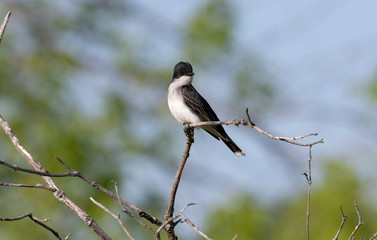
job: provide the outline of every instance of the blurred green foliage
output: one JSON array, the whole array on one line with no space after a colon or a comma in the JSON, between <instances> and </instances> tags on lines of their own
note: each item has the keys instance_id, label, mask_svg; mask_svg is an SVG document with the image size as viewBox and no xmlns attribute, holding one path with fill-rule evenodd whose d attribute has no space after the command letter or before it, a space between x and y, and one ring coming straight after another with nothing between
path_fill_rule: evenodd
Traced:
<instances>
[{"instance_id":1,"label":"blurred green foliage","mask_svg":"<svg viewBox=\"0 0 377 240\"><path fill-rule=\"evenodd\" d=\"M83 173L109 189L113 189L112 180L121 181L121 170L118 166L130 161L123 153L140 149L139 143L133 142L126 124L129 119L129 105L118 93L104 92L104 106L103 113L96 116L85 114L71 88L76 88L78 92L82 91L75 81L75 75L84 72L88 64L85 49L80 53L71 48L79 47L87 38L92 38L94 42L104 36L108 39L117 38L106 35L110 29L99 22L104 14L111 12L120 15L124 13L117 6L104 3L78 3L71 7L76 13L66 13L64 4L59 7L45 1L5 1L0 4L0 9L11 9L12 15L0 48L0 113L10 124L14 132L27 150L51 172L64 172L68 171L55 159L56 155L75 169ZM54 220L47 224L64 236L71 232L78 239L92 238L94 235L80 219L47 192L40 190L1 188L2 193L0 199L2 217L15 217L31 211L39 218L49 218ZM106 219L106 215L87 199L91 196L109 207L118 205L118 204L78 179L54 179L58 186L65 191L66 195L97 220ZM51 234L27 219L18 222L0 223L1 239L22 239L27 235L29 239L51 239ZM11 163L30 168L16 151L5 134L0 134L1 158ZM30 184L42 183L40 177L15 172L4 167L0 167L1 181ZM105 47L113 43L112 41L102 41ZM112 224L101 223L106 228ZM76 41L69 38L73 36L77 37ZM62 43L63 39L71 41ZM114 234L121 231L117 229Z\"/></svg>"},{"instance_id":2,"label":"blurred green foliage","mask_svg":"<svg viewBox=\"0 0 377 240\"><path fill-rule=\"evenodd\" d=\"M162 112L166 116L166 88L170 80L173 63L168 66L152 67L157 64L144 59L149 50L138 42L138 36L123 36L121 27L129 14L146 14L126 2L87 1L57 4L41 0L26 1L2 1L0 9L11 9L12 15L0 48L0 113L9 122L15 133L27 150L51 172L63 172L68 171L54 158L57 156L74 168L112 190L112 180L123 182L127 177L119 166L124 166L133 161L131 156L146 156L158 159L162 166L176 160L166 150L172 143L171 135L166 134L166 129L157 123L147 130L149 137L141 137L133 130ZM226 1L209 1L204 3L188 23L185 31L173 33L186 37L179 49L185 49L179 53L196 66L218 64L225 55L230 53L232 40L233 13ZM69 210L46 192L39 190L2 188L0 200L1 207L0 216L13 217L32 211L38 218L51 218L49 225L63 235L73 233L74 239L93 237L93 233ZM117 203L77 179L54 179L71 199L88 212L105 228L111 229L111 236L122 236L119 228L114 226L108 216L88 201L89 196L110 207L117 208ZM26 219L20 222L0 223L1 239L19 239L28 234L29 239L46 239L51 237L49 233ZM5 135L0 133L1 159L25 167L29 167L13 147ZM164 198L157 192L145 193L145 202L136 204L161 217L164 210ZM41 182L40 177L19 173L0 167L1 181L32 184ZM106 78L101 94L94 97L101 103L95 103L93 96L85 96L86 86L82 87L82 75L89 84L98 84L97 73L102 73ZM146 107L140 105L140 96L149 96L144 99ZM135 236L143 236L144 229L139 229ZM247 78L240 78L241 84L247 84Z\"/></svg>"},{"instance_id":3,"label":"blurred green foliage","mask_svg":"<svg viewBox=\"0 0 377 240\"><path fill-rule=\"evenodd\" d=\"M368 85L369 94L373 102L377 103L377 78L374 78L369 86Z\"/></svg>"},{"instance_id":4,"label":"blurred green foliage","mask_svg":"<svg viewBox=\"0 0 377 240\"><path fill-rule=\"evenodd\" d=\"M228 203L217 207L207 218L208 227L204 230L212 239L232 239L236 233L239 239L306 239L306 213L307 199L306 194L301 194L297 196L289 198L283 202L279 202L273 205L263 205L249 196L238 196L230 199ZM345 165L344 161L331 161L322 168L324 174L324 178L322 182L313 185L311 199L310 226L310 239L332 239L338 230L342 218L340 207L341 206L345 215L348 216L340 235L338 239L347 239L356 226L358 219L353 202L357 199L360 212L365 224L361 226L355 237L357 239L363 238L368 239L373 235L376 230L377 222L375 207L366 201L361 189L363 184L357 177L352 169Z\"/></svg>"},{"instance_id":5,"label":"blurred green foliage","mask_svg":"<svg viewBox=\"0 0 377 240\"><path fill-rule=\"evenodd\" d=\"M201 9L197 11L188 25L187 31L187 35L185 38L185 47L187 50L187 55L191 60L208 66L218 58L219 58L229 51L231 44L231 40L233 25L233 13L229 4L223 0L212 0L206 2Z\"/></svg>"}]
</instances>

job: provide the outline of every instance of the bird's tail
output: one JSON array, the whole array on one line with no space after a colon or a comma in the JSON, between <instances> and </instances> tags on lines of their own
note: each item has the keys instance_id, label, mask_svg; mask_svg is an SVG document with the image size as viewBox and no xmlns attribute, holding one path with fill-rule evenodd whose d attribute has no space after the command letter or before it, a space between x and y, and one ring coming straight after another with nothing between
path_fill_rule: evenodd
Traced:
<instances>
[{"instance_id":1,"label":"bird's tail","mask_svg":"<svg viewBox=\"0 0 377 240\"><path fill-rule=\"evenodd\" d=\"M235 143L231 138L227 136L227 138L226 139L222 139L221 137L221 139L235 155L240 156L245 156L245 154Z\"/></svg>"}]
</instances>

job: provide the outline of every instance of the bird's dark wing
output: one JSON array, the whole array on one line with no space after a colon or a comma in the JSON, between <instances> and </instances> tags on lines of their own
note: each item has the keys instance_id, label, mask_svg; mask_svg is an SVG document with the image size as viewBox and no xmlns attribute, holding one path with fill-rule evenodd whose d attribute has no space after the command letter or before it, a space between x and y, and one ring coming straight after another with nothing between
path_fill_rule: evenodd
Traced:
<instances>
[{"instance_id":1,"label":"bird's dark wing","mask_svg":"<svg viewBox=\"0 0 377 240\"><path fill-rule=\"evenodd\" d=\"M185 102L189 108L193 111L200 117L201 121L219 121L218 117L217 116L208 103L196 90L192 85L186 85L182 87L182 94Z\"/></svg>"},{"instance_id":2,"label":"bird's dark wing","mask_svg":"<svg viewBox=\"0 0 377 240\"><path fill-rule=\"evenodd\" d=\"M196 90L192 85L186 85L182 87L182 93L184 100L184 101L189 108L198 115L201 121L219 121L219 119L216 114L208 103ZM224 129L221 125L212 125L213 129L220 135L225 137L227 135ZM219 137L215 135L209 131L204 128L203 129L205 130L214 137L219 140Z\"/></svg>"}]
</instances>

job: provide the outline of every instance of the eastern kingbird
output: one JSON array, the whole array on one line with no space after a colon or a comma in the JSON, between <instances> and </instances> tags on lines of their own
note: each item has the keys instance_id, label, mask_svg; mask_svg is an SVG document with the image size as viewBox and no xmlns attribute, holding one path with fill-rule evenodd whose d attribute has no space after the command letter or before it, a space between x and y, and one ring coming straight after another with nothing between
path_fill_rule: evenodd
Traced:
<instances>
[{"instance_id":1,"label":"eastern kingbird","mask_svg":"<svg viewBox=\"0 0 377 240\"><path fill-rule=\"evenodd\" d=\"M196 90L191 84L192 82L194 73L191 64L187 62L178 62L174 68L173 77L168 89L168 105L171 112L175 119L181 124L192 123L196 123L206 121L219 121L219 119L208 103ZM227 134L222 126L223 125L209 125L205 126L200 127L211 135L218 140L222 140L230 149L232 152L238 156L245 155L243 151L239 148Z\"/></svg>"}]
</instances>

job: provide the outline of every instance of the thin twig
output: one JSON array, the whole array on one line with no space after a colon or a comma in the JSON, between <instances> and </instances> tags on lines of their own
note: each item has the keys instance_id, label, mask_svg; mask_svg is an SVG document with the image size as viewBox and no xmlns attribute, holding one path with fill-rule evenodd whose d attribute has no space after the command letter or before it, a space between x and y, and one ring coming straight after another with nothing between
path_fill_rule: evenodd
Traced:
<instances>
[{"instance_id":1,"label":"thin twig","mask_svg":"<svg viewBox=\"0 0 377 240\"><path fill-rule=\"evenodd\" d=\"M369 239L370 240L376 240L377 238L377 232Z\"/></svg>"},{"instance_id":2,"label":"thin twig","mask_svg":"<svg viewBox=\"0 0 377 240\"><path fill-rule=\"evenodd\" d=\"M200 235L207 240L212 240L212 239L208 237L208 236L199 230L183 213L180 213L180 215L183 221L187 223L190 226Z\"/></svg>"},{"instance_id":3,"label":"thin twig","mask_svg":"<svg viewBox=\"0 0 377 240\"><path fill-rule=\"evenodd\" d=\"M157 229L156 234L159 234L160 232L165 226L173 221L179 217L180 217L180 214L184 212L188 207L193 205L197 205L199 203L190 203L186 204L184 208L179 211L179 213L174 216L173 216L168 219Z\"/></svg>"},{"instance_id":4,"label":"thin twig","mask_svg":"<svg viewBox=\"0 0 377 240\"><path fill-rule=\"evenodd\" d=\"M116 215L113 213L107 208L100 203L96 201L91 197L90 196L90 200L95 204L101 208L109 214L114 218L117 220L121 227L128 237L129 239L134 240L134 239L130 234L129 232L123 224L120 218L119 212L118 215Z\"/></svg>"},{"instance_id":5,"label":"thin twig","mask_svg":"<svg viewBox=\"0 0 377 240\"><path fill-rule=\"evenodd\" d=\"M20 167L19 166L10 164L3 160L0 160L0 164L12 169L16 171L24 172L41 176L56 177L65 177L70 176L75 177L79 177L79 173L75 171L74 172L56 173L50 173L46 171L45 172L37 171Z\"/></svg>"},{"instance_id":6,"label":"thin twig","mask_svg":"<svg viewBox=\"0 0 377 240\"><path fill-rule=\"evenodd\" d=\"M63 165L72 172L79 172L75 170L59 158L60 157L55 156L55 160L56 159Z\"/></svg>"},{"instance_id":7,"label":"thin twig","mask_svg":"<svg viewBox=\"0 0 377 240\"><path fill-rule=\"evenodd\" d=\"M142 222L141 220L137 218L123 206L122 201L122 199L120 197L117 185L117 182L114 182L115 189L117 197L117 199L122 210L122 211L128 215L142 226L147 229L151 231L154 234L156 234L156 231L149 226Z\"/></svg>"},{"instance_id":8,"label":"thin twig","mask_svg":"<svg viewBox=\"0 0 377 240\"><path fill-rule=\"evenodd\" d=\"M33 221L44 228L51 232L56 238L57 239L61 240L61 238L57 232L56 231L45 224L44 223L51 220L47 219L42 219L44 220L39 219L36 217L31 213L27 213L25 214L17 217L11 218L0 218L0 221L15 221L20 220L24 218L28 217Z\"/></svg>"},{"instance_id":9,"label":"thin twig","mask_svg":"<svg viewBox=\"0 0 377 240\"><path fill-rule=\"evenodd\" d=\"M162 223L160 220L145 212L145 211L140 209L132 204L119 197L113 192L105 188L93 180L87 177L83 174L82 173L75 170L69 166L58 157L54 157L61 163L70 170L77 174L71 176L76 176L80 178L91 185L93 187L113 198L113 199L121 201L121 203L136 213L141 217L144 218L153 224L159 227Z\"/></svg>"},{"instance_id":10,"label":"thin twig","mask_svg":"<svg viewBox=\"0 0 377 240\"><path fill-rule=\"evenodd\" d=\"M244 126L248 126L261 133L274 140L278 140L288 142L288 143L300 146L306 147L316 145L314 144L324 143L323 138L317 141L309 143L302 143L295 141L297 140L305 138L311 136L316 136L319 134L317 133L312 133L300 136L294 137L283 137L275 136L268 132L261 129L254 124L251 120L250 116L248 112L248 108L246 108L246 113L248 120L237 120L215 121L210 121L195 123L187 124L188 127L196 127L210 125L234 125L238 126L240 125Z\"/></svg>"},{"instance_id":11,"label":"thin twig","mask_svg":"<svg viewBox=\"0 0 377 240\"><path fill-rule=\"evenodd\" d=\"M192 144L194 141L194 129L188 126L185 126L184 131L186 135L186 145L185 149L183 153L182 159L173 182L173 186L171 192L169 202L164 216L165 222L170 219L173 215L174 211L175 200L177 191L183 171L184 167L189 156L189 154ZM169 225L168 223L165 228L169 238L169 240L173 240L176 239L175 233L174 232L174 228L175 224L171 223L171 221L169 221Z\"/></svg>"},{"instance_id":12,"label":"thin twig","mask_svg":"<svg viewBox=\"0 0 377 240\"><path fill-rule=\"evenodd\" d=\"M51 187L42 185L40 184L32 185L22 184L10 183L0 182L0 186L4 186L17 187L34 188L38 188L48 190L55 193L56 189Z\"/></svg>"},{"instance_id":13,"label":"thin twig","mask_svg":"<svg viewBox=\"0 0 377 240\"><path fill-rule=\"evenodd\" d=\"M347 216L344 215L343 211L341 206L340 205L340 209L342 216L342 220L339 228L334 238L332 239L334 240L338 240L339 235L342 229L344 224L347 219Z\"/></svg>"},{"instance_id":14,"label":"thin twig","mask_svg":"<svg viewBox=\"0 0 377 240\"><path fill-rule=\"evenodd\" d=\"M164 223L157 231L157 237L159 240L159 233L165 225L166 225L178 218L180 217L183 219L179 222L185 222L194 229L197 233L203 237L208 240L212 240L212 239L198 229L183 213L188 207L193 205L197 205L199 203L187 203L184 208L179 211L179 213L174 216L171 217L167 220ZM237 236L236 234L235 238Z\"/></svg>"},{"instance_id":15,"label":"thin twig","mask_svg":"<svg viewBox=\"0 0 377 240\"><path fill-rule=\"evenodd\" d=\"M198 205L198 203L197 203L193 202L195 203L189 203L184 206L179 212L180 213L182 213L190 206Z\"/></svg>"},{"instance_id":16,"label":"thin twig","mask_svg":"<svg viewBox=\"0 0 377 240\"><path fill-rule=\"evenodd\" d=\"M6 26L9 20L11 13L9 10L8 13L6 15L0 28L0 45L2 40L5 30Z\"/></svg>"},{"instance_id":17,"label":"thin twig","mask_svg":"<svg viewBox=\"0 0 377 240\"><path fill-rule=\"evenodd\" d=\"M361 225L364 224L362 220L361 215L358 208L358 202L356 201L355 200L354 204L358 217L358 223L355 227L355 228L348 239L349 240L353 239L352 238L356 233Z\"/></svg>"},{"instance_id":18,"label":"thin twig","mask_svg":"<svg viewBox=\"0 0 377 240\"><path fill-rule=\"evenodd\" d=\"M311 164L312 158L311 151L312 145L310 145L309 147L309 151L308 168L308 172L303 173L303 174L306 178L308 184L307 201L306 221L306 230L307 240L311 239L310 238L309 231L310 210L311 191L312 182L311 171Z\"/></svg>"}]
</instances>

